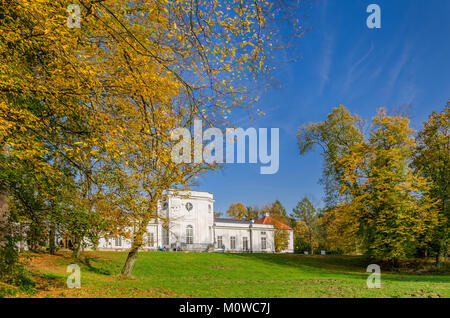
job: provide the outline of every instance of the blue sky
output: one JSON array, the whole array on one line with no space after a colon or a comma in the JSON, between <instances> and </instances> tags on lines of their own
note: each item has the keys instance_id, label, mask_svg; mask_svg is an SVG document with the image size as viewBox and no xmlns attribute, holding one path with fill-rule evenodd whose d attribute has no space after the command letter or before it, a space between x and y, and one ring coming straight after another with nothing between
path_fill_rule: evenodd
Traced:
<instances>
[{"instance_id":1,"label":"blue sky","mask_svg":"<svg viewBox=\"0 0 450 318\"><path fill-rule=\"evenodd\" d=\"M311 11L306 23L313 29L304 36L300 46L301 58L295 62L283 65L276 75L282 87L271 88L262 96L260 105L267 115L254 121L240 122L240 127L280 127L280 167L278 173L271 175L260 175L260 164L227 164L223 170L205 175L196 189L210 192L215 195L215 210L224 213L232 202L242 202L247 205L261 205L279 199L290 213L297 202L305 195L311 196L318 206L322 205L323 190L318 181L321 176L322 160L319 151L302 156L298 152L296 136L297 129L304 123L322 121L334 106L342 104L366 119L370 119L381 105L391 110L404 105L411 105L409 111L412 117L412 126L417 130L432 110L441 111L450 95L450 1L446 0L329 0L318 0ZM366 7L373 2L381 7L381 29L368 29L366 25Z\"/></svg>"}]
</instances>

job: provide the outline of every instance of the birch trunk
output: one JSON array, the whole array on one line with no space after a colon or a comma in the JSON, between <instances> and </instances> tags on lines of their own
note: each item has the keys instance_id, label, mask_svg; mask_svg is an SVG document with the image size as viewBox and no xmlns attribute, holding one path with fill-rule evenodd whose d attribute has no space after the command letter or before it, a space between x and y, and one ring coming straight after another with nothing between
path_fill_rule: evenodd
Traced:
<instances>
[{"instance_id":1,"label":"birch trunk","mask_svg":"<svg viewBox=\"0 0 450 318\"><path fill-rule=\"evenodd\" d=\"M8 197L6 189L2 186L0 184L0 248L2 248L7 244L6 240L8 235L9 230L10 232L9 221L9 212Z\"/></svg>"}]
</instances>

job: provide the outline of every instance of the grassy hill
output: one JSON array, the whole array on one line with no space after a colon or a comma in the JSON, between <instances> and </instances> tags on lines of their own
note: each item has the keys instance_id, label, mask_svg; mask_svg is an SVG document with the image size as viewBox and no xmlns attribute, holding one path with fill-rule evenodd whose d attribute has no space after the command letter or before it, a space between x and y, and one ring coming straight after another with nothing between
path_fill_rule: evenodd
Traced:
<instances>
[{"instance_id":1,"label":"grassy hill","mask_svg":"<svg viewBox=\"0 0 450 318\"><path fill-rule=\"evenodd\" d=\"M116 252L85 252L82 262L73 260L67 252L54 255L26 253L27 265L36 282L36 290L33 294L19 293L19 297L450 297L450 273L430 273L386 272L381 266L381 289L367 289L366 284L368 262L360 257L263 254L184 253L180 252L141 252L131 279L125 278L119 274L127 253ZM81 289L67 289L65 283L67 278L66 267L72 263L78 263L81 268Z\"/></svg>"}]
</instances>

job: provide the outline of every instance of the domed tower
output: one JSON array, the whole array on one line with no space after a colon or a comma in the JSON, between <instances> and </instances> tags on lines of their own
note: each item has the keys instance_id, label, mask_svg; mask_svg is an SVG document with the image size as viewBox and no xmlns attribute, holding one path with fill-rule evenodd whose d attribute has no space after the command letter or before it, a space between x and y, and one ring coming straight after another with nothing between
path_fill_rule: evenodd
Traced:
<instances>
[{"instance_id":1,"label":"domed tower","mask_svg":"<svg viewBox=\"0 0 450 318\"><path fill-rule=\"evenodd\" d=\"M207 192L193 191L183 191L169 190L164 192L167 199L160 205L158 222L160 227L161 238L159 246L171 249L178 248L189 250L206 250L214 240L213 234L214 212L214 198L212 194Z\"/></svg>"}]
</instances>

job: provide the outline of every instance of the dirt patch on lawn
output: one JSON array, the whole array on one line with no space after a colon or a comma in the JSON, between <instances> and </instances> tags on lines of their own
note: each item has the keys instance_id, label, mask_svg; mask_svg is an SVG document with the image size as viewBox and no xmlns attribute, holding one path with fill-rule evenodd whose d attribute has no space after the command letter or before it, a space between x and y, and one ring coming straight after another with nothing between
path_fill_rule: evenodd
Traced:
<instances>
[{"instance_id":1,"label":"dirt patch on lawn","mask_svg":"<svg viewBox=\"0 0 450 318\"><path fill-rule=\"evenodd\" d=\"M428 298L440 298L443 296L439 294L431 291L426 291L422 289L418 290L414 290L410 293L405 294L406 297L411 297Z\"/></svg>"},{"instance_id":2,"label":"dirt patch on lawn","mask_svg":"<svg viewBox=\"0 0 450 318\"><path fill-rule=\"evenodd\" d=\"M50 271L60 273L65 272L66 267L60 263L67 263L71 258L69 255L61 253L54 255L47 254L41 253L26 253L21 257L21 261L27 268L33 272L38 271Z\"/></svg>"}]
</instances>

